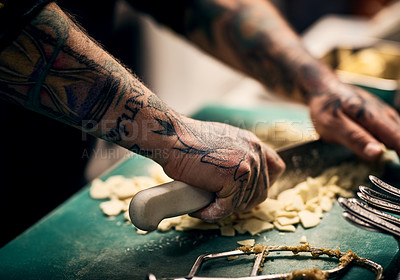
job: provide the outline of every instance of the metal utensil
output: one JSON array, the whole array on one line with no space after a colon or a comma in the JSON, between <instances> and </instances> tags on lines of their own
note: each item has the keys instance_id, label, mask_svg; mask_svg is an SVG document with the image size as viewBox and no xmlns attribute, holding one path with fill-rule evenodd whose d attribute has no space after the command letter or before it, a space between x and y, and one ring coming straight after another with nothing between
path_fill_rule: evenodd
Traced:
<instances>
[{"instance_id":1,"label":"metal utensil","mask_svg":"<svg viewBox=\"0 0 400 280\"><path fill-rule=\"evenodd\" d=\"M396 238L396 239L400 239L400 227L396 221L394 220L396 217L389 215L383 212L373 208L369 207L362 203L354 199L347 199L342 197L338 199L339 204L346 210L343 214L343 216L346 220L359 227L365 229L372 231L390 234ZM391 216L391 218L387 217Z\"/></svg>"},{"instance_id":2,"label":"metal utensil","mask_svg":"<svg viewBox=\"0 0 400 280\"><path fill-rule=\"evenodd\" d=\"M346 220L355 225L367 230L388 234L392 235L396 240L400 241L400 219L397 217L382 211L380 209L393 213L400 213L400 189L399 189L384 182L378 178L370 174L369 178L372 183L379 188L380 192L364 186L359 186L358 196L364 203L354 198L347 199L342 197L338 199L339 204L345 209L343 216Z\"/></svg>"},{"instance_id":3,"label":"metal utensil","mask_svg":"<svg viewBox=\"0 0 400 280\"><path fill-rule=\"evenodd\" d=\"M152 273L147 276L147 280L189 280L187 279L196 280L255 280L288 279L292 279L293 273L270 274L260 275L261 268L269 252L288 251L295 252L287 246L283 246L265 245L261 252L247 251L237 250L225 252L209 254L205 254L198 257L187 276L175 278L157 278ZM206 277L196 276L204 262L219 258L224 258L243 255L248 255L250 254L256 254L256 257L250 276L240 277ZM375 280L382 279L383 270L382 266L370 260L363 258L357 258L348 263L341 263L335 268L327 270L323 270L323 273L328 274L329 279L336 277L345 272L345 270L350 263L354 263L370 270L376 275ZM326 250L320 248L310 247L302 252L310 252L312 256L319 255L328 254ZM340 252L338 258L343 257L345 253ZM328 255L331 257L334 255Z\"/></svg>"},{"instance_id":4,"label":"metal utensil","mask_svg":"<svg viewBox=\"0 0 400 280\"><path fill-rule=\"evenodd\" d=\"M389 213L399 213L400 202L399 198L400 189L391 185L372 175L368 177L372 183L378 188L374 189L363 186L359 186L359 191L357 194L361 200L354 198L347 199L345 198L339 198L338 202L345 210L342 215L347 221L356 226L369 231L386 234L393 236L397 242L400 249L400 218ZM400 263L400 252L399 250L384 274L385 279L400 279L399 267Z\"/></svg>"},{"instance_id":5,"label":"metal utensil","mask_svg":"<svg viewBox=\"0 0 400 280\"><path fill-rule=\"evenodd\" d=\"M396 216L386 212L399 213L400 205L399 194L400 190L397 188L388 184L374 176L370 175L369 178L372 183L379 189L375 190L364 186L359 186L359 191L357 194L362 201L355 198L345 199L347 198L339 198L338 202L345 210L342 215L347 221L356 226L369 231L392 235L398 243L400 249L400 219ZM384 279L400 279L399 268L400 261L399 256L400 250L390 265ZM382 208L385 212L381 211Z\"/></svg>"}]
</instances>

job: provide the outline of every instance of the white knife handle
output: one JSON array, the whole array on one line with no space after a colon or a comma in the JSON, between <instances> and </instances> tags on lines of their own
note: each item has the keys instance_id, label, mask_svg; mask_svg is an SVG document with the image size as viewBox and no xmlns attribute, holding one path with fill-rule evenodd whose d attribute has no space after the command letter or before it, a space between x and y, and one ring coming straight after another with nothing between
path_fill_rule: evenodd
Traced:
<instances>
[{"instance_id":1,"label":"white knife handle","mask_svg":"<svg viewBox=\"0 0 400 280\"><path fill-rule=\"evenodd\" d=\"M132 222L135 226L143 230L149 231L157 229L158 224L165 218L177 216L194 212L207 206L213 201L214 197L213 193L200 189L179 181L173 181L168 183L167 183L140 191L131 200L129 208L129 215Z\"/></svg>"}]
</instances>

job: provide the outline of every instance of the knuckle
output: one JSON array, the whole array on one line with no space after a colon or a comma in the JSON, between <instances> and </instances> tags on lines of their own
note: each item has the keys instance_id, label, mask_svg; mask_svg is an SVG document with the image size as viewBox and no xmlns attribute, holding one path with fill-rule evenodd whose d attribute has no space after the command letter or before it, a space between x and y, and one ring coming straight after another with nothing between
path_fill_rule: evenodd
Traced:
<instances>
[{"instance_id":1,"label":"knuckle","mask_svg":"<svg viewBox=\"0 0 400 280\"><path fill-rule=\"evenodd\" d=\"M236 178L238 179L240 178L241 180L245 179L249 179L249 178L251 174L252 163L251 163L254 158L253 157L249 158L251 157L248 158L242 162L240 164L235 171L236 173Z\"/></svg>"},{"instance_id":2,"label":"knuckle","mask_svg":"<svg viewBox=\"0 0 400 280\"><path fill-rule=\"evenodd\" d=\"M274 172L275 171L278 174L282 174L286 169L286 165L284 161L283 162L282 158L278 157L276 161L274 162L275 168Z\"/></svg>"},{"instance_id":3,"label":"knuckle","mask_svg":"<svg viewBox=\"0 0 400 280\"><path fill-rule=\"evenodd\" d=\"M316 123L317 125L318 126L326 128L334 128L339 126L341 122L339 116L330 114L321 118L320 117Z\"/></svg>"}]
</instances>

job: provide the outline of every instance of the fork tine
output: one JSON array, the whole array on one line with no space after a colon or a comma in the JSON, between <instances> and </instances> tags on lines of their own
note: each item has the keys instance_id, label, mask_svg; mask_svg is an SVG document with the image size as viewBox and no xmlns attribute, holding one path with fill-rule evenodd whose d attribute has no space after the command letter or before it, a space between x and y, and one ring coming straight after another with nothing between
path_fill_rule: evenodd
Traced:
<instances>
[{"instance_id":1,"label":"fork tine","mask_svg":"<svg viewBox=\"0 0 400 280\"><path fill-rule=\"evenodd\" d=\"M381 209L394 213L400 214L400 205L398 204L393 203L390 201L383 199L380 198L371 194L366 194L361 192L357 192L357 196L369 204Z\"/></svg>"},{"instance_id":2,"label":"fork tine","mask_svg":"<svg viewBox=\"0 0 400 280\"><path fill-rule=\"evenodd\" d=\"M344 198L339 198L338 201L341 206L347 210L347 211L361 220L378 228L389 233L398 238L400 237L400 227L383 219L377 215L363 208L356 204L350 202Z\"/></svg>"},{"instance_id":3,"label":"fork tine","mask_svg":"<svg viewBox=\"0 0 400 280\"><path fill-rule=\"evenodd\" d=\"M346 211L345 210L342 214L342 215L345 219L345 220L354 225L363 229L374 232L388 234L388 232L386 232L360 219Z\"/></svg>"},{"instance_id":4,"label":"fork tine","mask_svg":"<svg viewBox=\"0 0 400 280\"><path fill-rule=\"evenodd\" d=\"M377 197L377 198L385 200L389 202L395 202L400 204L400 198L397 197L390 194L380 192L373 189L372 188L360 185L359 188L360 191L365 194L371 196Z\"/></svg>"},{"instance_id":5,"label":"fork tine","mask_svg":"<svg viewBox=\"0 0 400 280\"><path fill-rule=\"evenodd\" d=\"M379 216L383 219L396 225L400 226L400 218L394 216L379 210L368 206L364 203L354 198L350 198L347 200L351 203L353 203Z\"/></svg>"},{"instance_id":6,"label":"fork tine","mask_svg":"<svg viewBox=\"0 0 400 280\"><path fill-rule=\"evenodd\" d=\"M376 186L385 191L397 197L398 198L400 198L400 189L389 184L381 180L375 176L371 175L369 175L369 178L372 183Z\"/></svg>"}]
</instances>

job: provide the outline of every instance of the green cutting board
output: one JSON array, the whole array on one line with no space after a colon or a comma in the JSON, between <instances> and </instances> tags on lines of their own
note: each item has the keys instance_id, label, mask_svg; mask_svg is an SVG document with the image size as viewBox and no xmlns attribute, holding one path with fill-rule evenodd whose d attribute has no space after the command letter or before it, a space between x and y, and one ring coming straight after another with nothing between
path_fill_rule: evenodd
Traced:
<instances>
[{"instance_id":1,"label":"green cutting board","mask_svg":"<svg viewBox=\"0 0 400 280\"><path fill-rule=\"evenodd\" d=\"M99 209L100 200L90 199L88 185L78 193L13 241L0 249L0 279L144 279L149 272L153 273L158 277L175 277L187 275L193 263L198 255L235 249L239 240L255 238L257 243L281 245L298 245L301 237L305 235L312 246L355 251L359 256L368 258L379 263L391 272L399 263L398 245L393 237L363 230L349 224L341 216L342 210L336 203L331 211L324 216L320 225L310 229L303 229L299 224L295 233L281 233L275 230L268 231L257 236L241 235L234 237L220 237L217 231L159 232L152 232L146 235L138 235L132 225L126 223L121 215L113 219L105 217ZM269 106L244 110L218 106L208 106L193 116L199 119L227 122L250 127L256 123L284 119L297 122L301 125L310 126L307 110L300 109L295 111ZM311 268L317 266L323 269L335 267L338 262L328 259L314 259L301 257L287 258L285 254L276 254L267 259L263 273L289 272L295 269ZM239 260L214 262L206 265L202 271L202 276L246 276L250 272L252 259L247 258ZM104 175L102 180L114 175L123 175L129 177L148 174L146 169L152 162L145 158L136 155L125 160ZM373 273L358 267L352 267L342 279L374 279Z\"/></svg>"}]
</instances>

